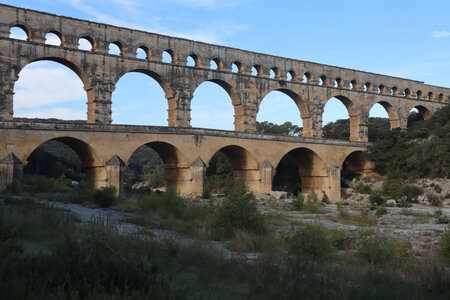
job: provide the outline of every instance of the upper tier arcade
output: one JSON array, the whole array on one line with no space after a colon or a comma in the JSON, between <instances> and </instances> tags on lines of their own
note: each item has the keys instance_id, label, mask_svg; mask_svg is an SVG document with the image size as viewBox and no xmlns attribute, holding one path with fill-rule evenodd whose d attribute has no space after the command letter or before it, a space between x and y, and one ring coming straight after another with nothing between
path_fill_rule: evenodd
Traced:
<instances>
[{"instance_id":1,"label":"upper tier arcade","mask_svg":"<svg viewBox=\"0 0 450 300\"><path fill-rule=\"evenodd\" d=\"M212 81L224 88L230 96L234 107L235 131L255 132L256 118L261 102L265 95L275 90L285 93L297 104L303 123L303 134L307 137L322 137L322 112L327 101L334 96L346 106L350 117L351 141L367 141L367 126L369 111L378 102L387 110L392 128L397 127L405 128L410 110L415 106L426 119L450 101L450 88L428 85L423 82L258 53L136 30L65 17L6 5L0 5L0 120L13 120L14 85L21 70L29 63L41 60L56 61L72 69L83 81L88 100L87 111L88 123L107 124L111 122L111 95L118 80L127 72L142 72L154 78L162 87L168 102L168 126L190 127L190 106L194 91L203 81ZM27 34L27 41L10 39L10 28L16 26L22 28ZM54 33L61 39L61 46L45 45L46 33ZM89 51L77 49L81 38L88 40L93 48ZM110 44L114 44L120 48L120 56L108 54ZM171 63L162 63L162 54L165 50L171 57ZM136 58L138 48L146 53L146 59ZM189 55L195 62L195 66L186 66ZM217 69L210 69L211 59L216 63ZM256 74L252 75L252 68L256 69ZM233 64L237 71L233 72Z\"/></svg>"}]
</instances>

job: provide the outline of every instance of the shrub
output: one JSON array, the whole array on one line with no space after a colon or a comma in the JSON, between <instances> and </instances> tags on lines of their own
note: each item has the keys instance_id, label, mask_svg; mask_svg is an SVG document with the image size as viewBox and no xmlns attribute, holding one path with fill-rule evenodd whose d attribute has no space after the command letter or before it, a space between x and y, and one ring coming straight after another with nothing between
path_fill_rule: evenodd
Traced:
<instances>
[{"instance_id":1,"label":"shrub","mask_svg":"<svg viewBox=\"0 0 450 300\"><path fill-rule=\"evenodd\" d=\"M228 238L232 237L237 230L245 230L254 234L265 234L267 230L265 219L258 210L256 200L253 193L248 192L245 182L241 181L233 185L227 189L225 198L222 204L218 207L213 221L213 225L218 236L219 237Z\"/></svg>"},{"instance_id":2,"label":"shrub","mask_svg":"<svg viewBox=\"0 0 450 300\"><path fill-rule=\"evenodd\" d=\"M403 185L400 189L399 193L400 193L401 196L405 198L406 203L410 204L411 203L417 203L418 201L418 197L423 194L423 190L419 187L411 185Z\"/></svg>"},{"instance_id":3,"label":"shrub","mask_svg":"<svg viewBox=\"0 0 450 300\"><path fill-rule=\"evenodd\" d=\"M344 200L349 198L349 197L352 195L345 190L342 190L341 192L341 196Z\"/></svg>"},{"instance_id":4,"label":"shrub","mask_svg":"<svg viewBox=\"0 0 450 300\"><path fill-rule=\"evenodd\" d=\"M439 195L442 191L442 187L437 184L434 185L434 189Z\"/></svg>"},{"instance_id":5,"label":"shrub","mask_svg":"<svg viewBox=\"0 0 450 300\"><path fill-rule=\"evenodd\" d=\"M328 239L326 229L320 224L307 224L302 228L297 231L293 236L288 238L287 240L289 252L295 256L300 259L305 259L321 260L328 259L332 256L333 252L332 242Z\"/></svg>"},{"instance_id":6,"label":"shrub","mask_svg":"<svg viewBox=\"0 0 450 300\"><path fill-rule=\"evenodd\" d=\"M412 247L410 243L400 242L394 242L390 241L385 237L370 232L368 233L363 233L360 237L358 244L357 254L360 259L370 264L379 265L386 265L397 266L403 263L405 259L412 255L411 251Z\"/></svg>"},{"instance_id":7,"label":"shrub","mask_svg":"<svg viewBox=\"0 0 450 300\"><path fill-rule=\"evenodd\" d=\"M93 201L98 205L103 208L112 207L110 206L114 205L117 200L116 194L117 190L114 186L109 186L107 187L103 187L95 191Z\"/></svg>"},{"instance_id":8,"label":"shrub","mask_svg":"<svg viewBox=\"0 0 450 300\"><path fill-rule=\"evenodd\" d=\"M373 194L371 194L369 198L370 203L374 206L378 206L382 205L386 203L386 199L380 195L375 193Z\"/></svg>"},{"instance_id":9,"label":"shrub","mask_svg":"<svg viewBox=\"0 0 450 300\"><path fill-rule=\"evenodd\" d=\"M292 201L292 209L298 211L304 210L303 209L305 205L305 200L303 196L299 193L296 198Z\"/></svg>"},{"instance_id":10,"label":"shrub","mask_svg":"<svg viewBox=\"0 0 450 300\"><path fill-rule=\"evenodd\" d=\"M446 230L441 236L439 241L440 251L443 257L450 263L450 230Z\"/></svg>"},{"instance_id":11,"label":"shrub","mask_svg":"<svg viewBox=\"0 0 450 300\"><path fill-rule=\"evenodd\" d=\"M427 201L431 204L429 205L436 206L442 206L442 201L440 197L434 194L430 193L428 193L427 196Z\"/></svg>"},{"instance_id":12,"label":"shrub","mask_svg":"<svg viewBox=\"0 0 450 300\"><path fill-rule=\"evenodd\" d=\"M449 224L450 220L449 220L448 216L444 215L440 209L437 209L434 213L436 219L436 223L439 224Z\"/></svg>"},{"instance_id":13,"label":"shrub","mask_svg":"<svg viewBox=\"0 0 450 300\"><path fill-rule=\"evenodd\" d=\"M369 185L367 185L360 181L354 188L354 190L356 193L365 194L372 194L373 191L372 190Z\"/></svg>"},{"instance_id":14,"label":"shrub","mask_svg":"<svg viewBox=\"0 0 450 300\"><path fill-rule=\"evenodd\" d=\"M172 187L168 187L165 193L150 193L142 197L138 201L138 206L144 211L156 211L164 217L173 216L178 218L182 217L184 211L186 206L182 198L177 194L176 190Z\"/></svg>"},{"instance_id":15,"label":"shrub","mask_svg":"<svg viewBox=\"0 0 450 300\"><path fill-rule=\"evenodd\" d=\"M387 209L385 207L381 207L377 209L375 213L376 216L379 217L383 215L387 214Z\"/></svg>"},{"instance_id":16,"label":"shrub","mask_svg":"<svg viewBox=\"0 0 450 300\"><path fill-rule=\"evenodd\" d=\"M323 192L322 203L324 204L328 204L330 203L328 195L324 192L326 191L321 191Z\"/></svg>"},{"instance_id":17,"label":"shrub","mask_svg":"<svg viewBox=\"0 0 450 300\"><path fill-rule=\"evenodd\" d=\"M321 213L319 198L317 194L314 190L311 190L308 194L306 198L304 210L310 213Z\"/></svg>"},{"instance_id":18,"label":"shrub","mask_svg":"<svg viewBox=\"0 0 450 300\"><path fill-rule=\"evenodd\" d=\"M230 241L229 248L232 250L239 252L259 252L265 250L271 246L272 246L272 240L266 235L261 234L257 234L243 230L237 230L233 237Z\"/></svg>"},{"instance_id":19,"label":"shrub","mask_svg":"<svg viewBox=\"0 0 450 300\"><path fill-rule=\"evenodd\" d=\"M382 191L383 195L390 197L394 199L397 199L401 197L400 191L402 184L401 180L396 176L391 174L387 176L382 185Z\"/></svg>"}]
</instances>

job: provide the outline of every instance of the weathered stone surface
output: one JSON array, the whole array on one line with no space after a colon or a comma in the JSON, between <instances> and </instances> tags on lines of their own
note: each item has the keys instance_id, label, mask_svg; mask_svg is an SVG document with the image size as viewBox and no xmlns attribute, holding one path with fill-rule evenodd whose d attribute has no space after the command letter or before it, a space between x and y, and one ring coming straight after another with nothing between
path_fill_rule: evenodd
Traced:
<instances>
[{"instance_id":1,"label":"weathered stone surface","mask_svg":"<svg viewBox=\"0 0 450 300\"><path fill-rule=\"evenodd\" d=\"M297 162L304 192L312 189L325 191L333 202L340 198L340 170L343 166L361 173L369 173L372 166L361 158L368 138L367 126L369 111L378 102L387 110L392 128L406 128L409 111L416 106L426 119L450 101L450 88L427 85L422 82L258 53L76 19L0 4L0 158L14 152L0 163L0 188L20 178L22 166L36 147L49 140L59 141L73 148L79 154L88 177L98 186L114 185L121 190L123 168L133 152L142 145L148 145L161 155L166 172L167 184L176 186L182 194L202 194L206 167L213 154L220 150L229 158L235 180L244 179L252 192L265 193L270 191L274 168L287 153ZM14 119L13 108L14 85L21 70L28 64L38 60L51 60L62 64L73 70L83 82L87 95L87 122L70 121ZM128 72L141 72L155 79L163 89L168 103L168 127L111 125L111 96L119 79ZM195 89L205 81L214 82L226 90L234 106L235 132L227 131L190 128L190 107ZM264 97L272 91L279 91L288 95L296 104L303 122L304 137L289 137L255 134L257 113ZM350 141L337 141L322 139L322 115L326 102L334 96L347 107L350 119ZM27 34L27 41L10 39L10 29L13 25L22 28ZM61 46L45 45L45 35L49 32L57 34L61 41ZM92 43L92 51L78 50L78 43L83 37ZM111 42L121 49L120 56L107 54ZM172 63L162 63L162 54L166 50L172 57ZM136 58L136 52L139 47L148 55L145 59ZM195 67L186 65L188 55L195 60ZM217 71L209 68L211 59L218 65ZM257 75L251 75L252 66L257 69ZM270 70L274 70L275 78L269 78ZM238 67L238 72L232 72L233 63Z\"/></svg>"},{"instance_id":2,"label":"weathered stone surface","mask_svg":"<svg viewBox=\"0 0 450 300\"><path fill-rule=\"evenodd\" d=\"M245 179L250 190L256 193L270 193L274 169L285 155L289 154L298 163L303 192L310 190L325 191L334 202L339 198L337 175L329 172L329 166L334 165L341 166L345 163L347 167L360 172L367 171L360 155L368 143L314 138L280 136L218 130L148 126L90 124L73 122L37 122L30 120L20 119L20 121L0 121L0 157L10 158L12 149L14 153L14 173L8 173L18 177L23 165L34 150L43 143L50 140L56 140L69 146L79 154L88 179L93 180L98 187L112 185L121 191L123 168L135 150L144 145L148 145L160 155L165 169L167 183L175 186L181 194L201 195L203 191L206 166L217 151L222 151L230 161L234 180ZM8 179L11 183L14 179L9 175Z\"/></svg>"},{"instance_id":3,"label":"weathered stone surface","mask_svg":"<svg viewBox=\"0 0 450 300\"><path fill-rule=\"evenodd\" d=\"M281 57L210 44L71 18L0 4L0 118L6 120L13 119L13 87L20 71L29 63L43 59L56 61L72 69L80 78L84 84L88 99L87 110L87 123L106 124L111 123L111 96L117 82L124 74L134 71L143 73L155 79L162 87L168 102L168 126L190 127L190 103L196 88L204 81L212 81L224 88L230 96L234 107L235 131L254 132L260 103L269 92L277 90L290 96L299 108L299 113L303 119L304 135L308 137L322 137L322 112L327 101L333 97L340 99L349 111L352 141L367 141L367 124L370 108L378 102L386 108L392 127L406 128L406 122L411 108L417 107L427 120L440 107L448 104L450 99L450 88L427 85L422 82ZM9 31L12 26L20 26L28 35L27 41L9 39ZM57 34L61 40L61 46L45 45L45 35L49 32ZM81 38L89 40L93 46L91 51L78 50L78 43ZM107 54L111 43L117 44L121 51L120 56ZM172 63L162 63L162 54L166 50L172 57ZM136 59L136 52L139 47L147 54L146 59ZM196 63L195 67L185 66L189 55ZM211 70L209 66L212 59L217 63L217 70ZM259 70L256 76L251 75L252 66ZM232 64L238 66L238 72L232 73ZM269 78L270 70L274 70L275 78Z\"/></svg>"}]
</instances>

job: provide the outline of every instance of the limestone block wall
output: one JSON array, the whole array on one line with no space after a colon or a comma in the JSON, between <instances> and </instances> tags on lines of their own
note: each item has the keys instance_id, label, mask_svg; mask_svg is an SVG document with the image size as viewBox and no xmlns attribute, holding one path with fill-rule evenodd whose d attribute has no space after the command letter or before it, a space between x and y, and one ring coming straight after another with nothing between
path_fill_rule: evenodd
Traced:
<instances>
[{"instance_id":1,"label":"limestone block wall","mask_svg":"<svg viewBox=\"0 0 450 300\"><path fill-rule=\"evenodd\" d=\"M235 131L254 132L259 106L265 95L275 90L285 93L297 104L304 125L304 136L320 138L322 134L322 115L325 104L332 97L338 98L347 108L350 117L352 141L367 141L367 124L370 108L378 102L387 110L392 127L405 128L410 109L416 106L426 119L441 107L450 102L450 88L428 85L423 82L328 65L253 52L157 34L66 17L0 4L0 119L11 120L13 116L14 84L17 80L20 72L27 64L39 60L52 60L68 66L83 80L88 99L87 112L88 123L111 124L111 96L119 79L128 72L142 72L155 79L162 87L168 102L168 125L176 127L190 127L190 103L196 88L204 81L214 81L227 91L234 105ZM10 29L13 25L24 29L28 37L26 41L10 39ZM61 40L61 46L45 45L45 35L50 32L56 34ZM87 39L92 45L92 51L78 50L78 43L81 38ZM120 48L120 56L108 54L111 42ZM166 50L172 57L171 63L162 63L162 54ZM137 51L140 47L147 54L145 59L137 59ZM195 66L186 66L188 56L194 58ZM211 59L218 65L216 70L209 69ZM233 63L237 68L237 72L232 71ZM252 67L258 72L252 76ZM269 76L272 69L274 76Z\"/></svg>"}]
</instances>

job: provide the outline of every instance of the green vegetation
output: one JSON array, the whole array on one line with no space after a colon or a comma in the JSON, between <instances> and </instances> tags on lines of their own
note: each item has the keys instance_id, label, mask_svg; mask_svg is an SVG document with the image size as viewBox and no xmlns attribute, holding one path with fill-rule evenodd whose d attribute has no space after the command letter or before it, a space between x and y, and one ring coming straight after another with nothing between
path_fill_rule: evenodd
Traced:
<instances>
[{"instance_id":1,"label":"green vegetation","mask_svg":"<svg viewBox=\"0 0 450 300\"><path fill-rule=\"evenodd\" d=\"M298 136L302 135L302 128L292 124L291 122L286 122L280 125L272 123L267 121L262 121L264 122L256 122L256 132L264 134L274 134L285 135Z\"/></svg>"},{"instance_id":2,"label":"green vegetation","mask_svg":"<svg viewBox=\"0 0 450 300\"><path fill-rule=\"evenodd\" d=\"M374 170L382 175L391 174L396 178L417 177L423 178L428 177L450 178L450 140L449 136L450 130L450 106L446 106L435 113L429 120L416 122L408 131L403 131L399 129L387 130L380 134L380 139L375 141L369 148L367 154L367 158L375 162Z\"/></svg>"},{"instance_id":3,"label":"green vegetation","mask_svg":"<svg viewBox=\"0 0 450 300\"><path fill-rule=\"evenodd\" d=\"M363 261L375 265L398 266L406 262L405 260L412 257L412 248L410 243L389 241L387 238L372 232L363 232L359 241L359 246L357 250L358 257Z\"/></svg>"},{"instance_id":4,"label":"green vegetation","mask_svg":"<svg viewBox=\"0 0 450 300\"><path fill-rule=\"evenodd\" d=\"M442 256L450 263L450 230L446 230L441 236L439 243Z\"/></svg>"},{"instance_id":5,"label":"green vegetation","mask_svg":"<svg viewBox=\"0 0 450 300\"><path fill-rule=\"evenodd\" d=\"M287 241L289 250L291 254L295 255L298 259L302 260L306 259L319 260L325 260L330 259L333 251L331 240L328 238L327 233L325 229L322 225L318 224L307 224L296 232L295 232L293 236L289 237Z\"/></svg>"},{"instance_id":6,"label":"green vegetation","mask_svg":"<svg viewBox=\"0 0 450 300\"><path fill-rule=\"evenodd\" d=\"M381 196L381 195L374 193L369 196L369 200L372 206L380 206L386 204L386 199Z\"/></svg>"},{"instance_id":7,"label":"green vegetation","mask_svg":"<svg viewBox=\"0 0 450 300\"><path fill-rule=\"evenodd\" d=\"M245 182L241 181L229 187L226 192L225 198L221 205L217 208L213 222L213 227L218 237L229 238L233 236L237 231L242 230L258 235L263 235L267 233L267 227L265 219L259 212L257 208L255 196L252 193L248 192Z\"/></svg>"}]
</instances>

